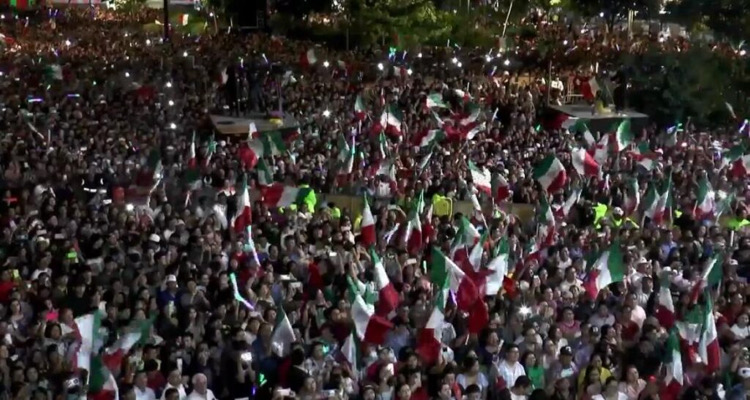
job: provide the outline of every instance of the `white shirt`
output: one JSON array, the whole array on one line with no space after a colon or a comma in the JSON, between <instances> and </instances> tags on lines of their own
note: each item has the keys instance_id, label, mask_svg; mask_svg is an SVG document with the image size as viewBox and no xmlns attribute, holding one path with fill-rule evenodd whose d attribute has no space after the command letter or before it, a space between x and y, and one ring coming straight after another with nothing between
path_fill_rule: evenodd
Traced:
<instances>
[{"instance_id":1,"label":"white shirt","mask_svg":"<svg viewBox=\"0 0 750 400\"><path fill-rule=\"evenodd\" d=\"M628 400L628 396L624 393L618 391L617 400ZM592 396L592 400L606 400L606 399L603 395L600 394Z\"/></svg>"},{"instance_id":2,"label":"white shirt","mask_svg":"<svg viewBox=\"0 0 750 400\"><path fill-rule=\"evenodd\" d=\"M741 340L747 338L750 334L750 325L744 327L744 328L740 327L736 324L730 328L730 329L732 333L736 336L736 338Z\"/></svg>"},{"instance_id":3,"label":"white shirt","mask_svg":"<svg viewBox=\"0 0 750 400\"><path fill-rule=\"evenodd\" d=\"M526 375L525 371L523 367L520 362L516 362L513 364L511 364L506 361L502 361L498 367L498 372L505 382L507 387L513 387L518 377Z\"/></svg>"},{"instance_id":4,"label":"white shirt","mask_svg":"<svg viewBox=\"0 0 750 400\"><path fill-rule=\"evenodd\" d=\"M160 400L165 400L166 391L171 388L174 388L178 390L180 400L184 400L187 396L185 389L181 383L179 387L172 386L171 384L167 383L163 391Z\"/></svg>"},{"instance_id":5,"label":"white shirt","mask_svg":"<svg viewBox=\"0 0 750 400\"><path fill-rule=\"evenodd\" d=\"M205 395L203 395L199 393L194 390L191 392L189 396L187 396L186 400L216 400L216 398L212 391L208 388L207 391Z\"/></svg>"},{"instance_id":6,"label":"white shirt","mask_svg":"<svg viewBox=\"0 0 750 400\"><path fill-rule=\"evenodd\" d=\"M137 387L134 387L134 391L136 396L136 400L156 400L155 392L150 388L148 387L142 390Z\"/></svg>"}]
</instances>

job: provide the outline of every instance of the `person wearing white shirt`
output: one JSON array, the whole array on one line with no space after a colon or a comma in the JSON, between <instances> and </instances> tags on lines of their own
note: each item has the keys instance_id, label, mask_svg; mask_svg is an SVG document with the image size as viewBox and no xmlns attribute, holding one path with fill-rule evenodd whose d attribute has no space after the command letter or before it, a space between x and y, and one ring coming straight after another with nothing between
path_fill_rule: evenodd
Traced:
<instances>
[{"instance_id":1,"label":"person wearing white shirt","mask_svg":"<svg viewBox=\"0 0 750 400\"><path fill-rule=\"evenodd\" d=\"M750 319L747 314L744 313L739 315L736 322L730 329L734 335L736 340L743 340L750 336Z\"/></svg>"},{"instance_id":2,"label":"person wearing white shirt","mask_svg":"<svg viewBox=\"0 0 750 400\"><path fill-rule=\"evenodd\" d=\"M156 400L155 392L147 386L147 374L143 371L141 371L136 374L134 381L134 391L136 400Z\"/></svg>"},{"instance_id":3,"label":"person wearing white shirt","mask_svg":"<svg viewBox=\"0 0 750 400\"><path fill-rule=\"evenodd\" d=\"M592 315L589 319L589 324L598 328L600 328L605 325L613 326L615 322L614 316L610 313L606 304L601 304L598 309L596 314Z\"/></svg>"},{"instance_id":4,"label":"person wearing white shirt","mask_svg":"<svg viewBox=\"0 0 750 400\"><path fill-rule=\"evenodd\" d=\"M187 396L187 400L216 400L216 398L211 390L207 386L207 378L203 373L198 373L193 376L192 381L193 387L193 391Z\"/></svg>"},{"instance_id":5,"label":"person wearing white shirt","mask_svg":"<svg viewBox=\"0 0 750 400\"><path fill-rule=\"evenodd\" d=\"M592 396L592 400L628 400L628 396L624 393L619 391L617 379L614 377L608 377L602 389L602 393Z\"/></svg>"},{"instance_id":6,"label":"person wearing white shirt","mask_svg":"<svg viewBox=\"0 0 750 400\"><path fill-rule=\"evenodd\" d=\"M518 377L526 375L524 368L519 361L520 355L518 345L512 344L508 349L505 359L498 364L498 372L500 376L505 382L508 387L512 387L515 383Z\"/></svg>"},{"instance_id":7,"label":"person wearing white shirt","mask_svg":"<svg viewBox=\"0 0 750 400\"><path fill-rule=\"evenodd\" d=\"M166 400L166 393L168 389L172 388L177 390L179 394L179 400L184 400L187 396L186 390L182 384L182 380L181 373L179 369L175 368L169 374L167 380L168 382L163 391L161 396L161 400Z\"/></svg>"}]
</instances>

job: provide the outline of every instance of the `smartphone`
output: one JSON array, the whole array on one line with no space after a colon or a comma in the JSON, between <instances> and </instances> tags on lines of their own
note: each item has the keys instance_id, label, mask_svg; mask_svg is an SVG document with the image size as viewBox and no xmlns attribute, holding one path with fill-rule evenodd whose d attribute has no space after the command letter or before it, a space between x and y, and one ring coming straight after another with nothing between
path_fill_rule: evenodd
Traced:
<instances>
[{"instance_id":1,"label":"smartphone","mask_svg":"<svg viewBox=\"0 0 750 400\"><path fill-rule=\"evenodd\" d=\"M278 394L283 397L285 397L290 396L292 392L291 389L278 389Z\"/></svg>"},{"instance_id":2,"label":"smartphone","mask_svg":"<svg viewBox=\"0 0 750 400\"><path fill-rule=\"evenodd\" d=\"M248 363L252 362L253 358L252 352L245 352L240 355L240 358L243 362Z\"/></svg>"}]
</instances>

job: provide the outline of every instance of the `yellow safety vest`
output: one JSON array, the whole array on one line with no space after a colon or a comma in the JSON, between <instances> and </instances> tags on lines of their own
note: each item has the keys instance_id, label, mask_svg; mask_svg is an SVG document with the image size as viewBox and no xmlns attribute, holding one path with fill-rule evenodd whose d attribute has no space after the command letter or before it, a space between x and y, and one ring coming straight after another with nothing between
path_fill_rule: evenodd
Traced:
<instances>
[{"instance_id":1,"label":"yellow safety vest","mask_svg":"<svg viewBox=\"0 0 750 400\"><path fill-rule=\"evenodd\" d=\"M596 229L600 229L601 227L600 221L606 216L608 210L608 206L604 204L600 203L597 203L594 207L595 216L594 223Z\"/></svg>"}]
</instances>

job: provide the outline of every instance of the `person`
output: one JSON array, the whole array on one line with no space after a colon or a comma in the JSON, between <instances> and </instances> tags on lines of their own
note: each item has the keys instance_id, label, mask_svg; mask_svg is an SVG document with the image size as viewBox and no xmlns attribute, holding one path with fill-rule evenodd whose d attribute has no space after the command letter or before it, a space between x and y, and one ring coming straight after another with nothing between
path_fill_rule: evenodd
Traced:
<instances>
[{"instance_id":1,"label":"person","mask_svg":"<svg viewBox=\"0 0 750 400\"><path fill-rule=\"evenodd\" d=\"M141 370L136 372L134 380L133 390L136 400L156 400L156 398L154 390L147 386L148 382L148 378L145 371Z\"/></svg>"},{"instance_id":2,"label":"person","mask_svg":"<svg viewBox=\"0 0 750 400\"><path fill-rule=\"evenodd\" d=\"M217 400L215 396L211 390L207 386L208 381L206 376L202 374L198 373L193 376L192 381L193 389L187 397L188 400Z\"/></svg>"},{"instance_id":3,"label":"person","mask_svg":"<svg viewBox=\"0 0 750 400\"><path fill-rule=\"evenodd\" d=\"M499 399L504 400L524 400L528 399L530 394L532 394L533 389L531 381L528 377L524 376L519 376L512 386L504 389L499 393Z\"/></svg>"},{"instance_id":4,"label":"person","mask_svg":"<svg viewBox=\"0 0 750 400\"><path fill-rule=\"evenodd\" d=\"M518 345L512 344L507 347L505 358L500 362L498 368L497 366L499 376L506 385L512 382L516 382L518 377L527 375L522 364L519 361L519 350Z\"/></svg>"},{"instance_id":5,"label":"person","mask_svg":"<svg viewBox=\"0 0 750 400\"><path fill-rule=\"evenodd\" d=\"M161 400L166 400L168 395L172 389L176 391L178 396L177 400L182 400L186 398L187 394L185 388L182 383L182 375L180 369L174 366L170 371L167 377L167 383L164 390L162 394Z\"/></svg>"},{"instance_id":6,"label":"person","mask_svg":"<svg viewBox=\"0 0 750 400\"><path fill-rule=\"evenodd\" d=\"M619 391L617 379L611 376L604 382L602 393L592 396L592 400L625 400L629 397L626 394Z\"/></svg>"}]
</instances>

